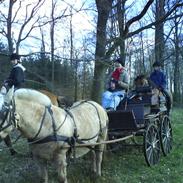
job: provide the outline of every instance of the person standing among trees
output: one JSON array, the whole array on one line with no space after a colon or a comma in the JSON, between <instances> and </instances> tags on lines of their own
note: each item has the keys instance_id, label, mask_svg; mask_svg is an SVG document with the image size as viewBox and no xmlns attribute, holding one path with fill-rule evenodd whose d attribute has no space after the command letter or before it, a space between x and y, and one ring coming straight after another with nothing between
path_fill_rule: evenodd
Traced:
<instances>
[{"instance_id":1,"label":"person standing among trees","mask_svg":"<svg viewBox=\"0 0 183 183\"><path fill-rule=\"evenodd\" d=\"M119 104L122 99L124 98L125 94L125 90L127 90L129 86L129 81L128 74L125 67L124 68L124 63L122 59L120 58L119 58L114 61L114 63L115 69L110 76L110 79L109 79L107 91L104 92L102 96L102 105L105 109L110 110L116 110L116 108Z\"/></svg>"}]
</instances>

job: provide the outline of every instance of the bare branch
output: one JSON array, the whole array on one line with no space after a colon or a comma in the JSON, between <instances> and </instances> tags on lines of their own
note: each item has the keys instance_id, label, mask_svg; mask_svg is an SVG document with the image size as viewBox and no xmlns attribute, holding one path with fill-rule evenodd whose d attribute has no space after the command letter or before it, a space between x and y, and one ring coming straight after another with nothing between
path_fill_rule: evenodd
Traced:
<instances>
[{"instance_id":1,"label":"bare branch","mask_svg":"<svg viewBox=\"0 0 183 183\"><path fill-rule=\"evenodd\" d=\"M141 12L140 14L134 17L127 22L125 26L124 34L126 34L130 31L129 30L130 25L139 20L144 16L149 8L153 2L155 0L149 0L142 11Z\"/></svg>"},{"instance_id":2,"label":"bare branch","mask_svg":"<svg viewBox=\"0 0 183 183\"><path fill-rule=\"evenodd\" d=\"M19 11L20 11L21 5L21 3L23 2L19 1L19 6L16 12L15 13L14 17L13 17L11 22L12 24L15 20Z\"/></svg>"},{"instance_id":3,"label":"bare branch","mask_svg":"<svg viewBox=\"0 0 183 183\"><path fill-rule=\"evenodd\" d=\"M43 0L39 0L35 6L33 7L29 17L28 16L28 6L30 5L29 3L26 7L26 13L25 20L20 29L20 30L17 42L18 45L16 46L19 46L20 42L24 40L26 38L27 38L30 33L35 27L36 26L34 26L36 22L34 22L30 29L24 38L21 38L25 27L32 19L35 14L36 14L40 7L44 4L45 0L41 1ZM38 18L36 21L37 21L40 19Z\"/></svg>"},{"instance_id":4,"label":"bare branch","mask_svg":"<svg viewBox=\"0 0 183 183\"><path fill-rule=\"evenodd\" d=\"M158 20L151 23L132 32L130 32L125 35L125 39L129 38L139 33L144 30L151 28L157 24L162 23L162 22L170 20L174 18L183 16L183 13L181 13L181 14L170 17L169 16L178 8L183 6L183 3L175 3L177 4L173 5L171 10L169 11L162 17ZM114 39L111 41L115 40L114 41L112 46L110 47L106 53L106 56L108 56L112 54L116 48L120 45L121 39L122 38L118 37L114 40Z\"/></svg>"}]
</instances>

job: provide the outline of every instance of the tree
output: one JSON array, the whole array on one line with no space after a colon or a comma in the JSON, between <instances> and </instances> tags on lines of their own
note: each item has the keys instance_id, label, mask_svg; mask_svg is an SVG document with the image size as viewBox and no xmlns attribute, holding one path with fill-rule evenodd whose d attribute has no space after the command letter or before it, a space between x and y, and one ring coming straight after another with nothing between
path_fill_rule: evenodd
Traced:
<instances>
[{"instance_id":1,"label":"tree","mask_svg":"<svg viewBox=\"0 0 183 183\"><path fill-rule=\"evenodd\" d=\"M4 13L4 15L1 11L1 20L5 25L6 23L6 31L4 26L1 27L0 33L4 36L5 36L8 42L8 46L10 54L15 50L18 54L19 53L19 49L21 42L23 42L29 36L33 29L37 28L40 25L37 25L37 22L42 18L38 16L36 19L35 16L39 10L42 5L44 4L45 0L38 0L37 3L33 4L32 5L32 9L29 8L31 4L27 4L25 8L25 16L23 20L24 21L20 21L18 17L19 14L23 7L22 6L22 1L19 1L19 4L17 9L13 8L16 2L17 4L18 2L14 0L9 0L9 2L8 13ZM21 25L19 28L18 38L16 40L13 35L14 33L12 28L16 25ZM29 25L29 26L28 30L26 30L27 25ZM35 18L33 21L33 17ZM14 47L14 43L16 44Z\"/></svg>"},{"instance_id":2,"label":"tree","mask_svg":"<svg viewBox=\"0 0 183 183\"><path fill-rule=\"evenodd\" d=\"M163 62L164 64L164 50L165 46L164 35L164 22L162 21L156 24L155 25L155 60L161 62L164 66ZM165 0L156 0L156 9L155 18L157 23L159 19L160 20L163 16L164 18L165 12L164 8L165 6Z\"/></svg>"},{"instance_id":3,"label":"tree","mask_svg":"<svg viewBox=\"0 0 183 183\"><path fill-rule=\"evenodd\" d=\"M104 62L107 58L105 54L106 50L106 43L107 39L106 34L106 29L108 17L112 7L112 0L96 0L96 4L98 12L97 28L96 39L95 61L94 76L94 77L92 89L91 98L99 103L101 100L100 94L102 93L104 87L105 75L106 69L106 65L104 65Z\"/></svg>"}]
</instances>

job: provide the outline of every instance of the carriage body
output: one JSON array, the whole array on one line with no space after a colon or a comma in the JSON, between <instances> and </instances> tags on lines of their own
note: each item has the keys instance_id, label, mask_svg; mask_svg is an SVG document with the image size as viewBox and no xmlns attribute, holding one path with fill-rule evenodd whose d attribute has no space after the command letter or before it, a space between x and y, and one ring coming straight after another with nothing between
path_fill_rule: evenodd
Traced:
<instances>
[{"instance_id":1,"label":"carriage body","mask_svg":"<svg viewBox=\"0 0 183 183\"><path fill-rule=\"evenodd\" d=\"M145 92L140 91L137 98L135 97L131 100L123 100L118 106L116 111L108 111L109 123L108 131L110 140L111 139L122 137L132 134L135 136L142 136L143 140L142 145L144 149L145 160L149 166L159 163L160 153L160 145L162 150L162 151L165 156L169 153L172 148L172 130L170 121L169 116L167 112L166 106L160 101L158 106L152 105L152 93L146 89Z\"/></svg>"}]
</instances>

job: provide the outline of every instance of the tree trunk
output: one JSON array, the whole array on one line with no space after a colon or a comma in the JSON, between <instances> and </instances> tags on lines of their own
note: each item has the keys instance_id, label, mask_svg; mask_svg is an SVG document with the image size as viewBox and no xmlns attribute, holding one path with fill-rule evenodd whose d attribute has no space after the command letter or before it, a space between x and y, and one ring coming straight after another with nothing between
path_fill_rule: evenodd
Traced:
<instances>
[{"instance_id":1,"label":"tree trunk","mask_svg":"<svg viewBox=\"0 0 183 183\"><path fill-rule=\"evenodd\" d=\"M91 98L95 101L99 103L100 103L101 99L101 93L103 92L105 80L106 80L105 77L106 68L104 64L105 59L106 45L106 27L109 14L110 11L112 7L112 0L96 0L96 3L98 11L97 29L96 42L95 61L94 77L92 89Z\"/></svg>"},{"instance_id":2,"label":"tree trunk","mask_svg":"<svg viewBox=\"0 0 183 183\"><path fill-rule=\"evenodd\" d=\"M123 1L119 0L118 0L117 7L117 14L119 27L120 39L120 46L119 44L120 50L120 57L124 62L125 64L125 57L126 59L125 52L125 34L124 30L125 26L124 27L125 23L125 4L126 0Z\"/></svg>"},{"instance_id":3,"label":"tree trunk","mask_svg":"<svg viewBox=\"0 0 183 183\"><path fill-rule=\"evenodd\" d=\"M160 62L164 65L164 49L165 45L164 36L164 23L163 22L155 24L155 61L159 61ZM165 0L156 0L156 13L155 18L156 16L156 21L160 20L164 15L165 13L164 8L165 4Z\"/></svg>"},{"instance_id":4,"label":"tree trunk","mask_svg":"<svg viewBox=\"0 0 183 183\"><path fill-rule=\"evenodd\" d=\"M179 60L179 45L178 30L178 23L176 18L174 22L175 24L175 36L174 40L175 44L175 56L174 71L174 97L175 101L177 101L178 102L180 97L179 86L179 76L180 78L179 72L180 74L179 69L179 65L180 67Z\"/></svg>"},{"instance_id":5,"label":"tree trunk","mask_svg":"<svg viewBox=\"0 0 183 183\"><path fill-rule=\"evenodd\" d=\"M11 53L9 54L13 53L14 50L13 49L12 34L11 35L12 31L12 14L13 4L14 4L13 0L10 0L9 3L8 17L7 20L7 36L6 36L8 40L9 53Z\"/></svg>"},{"instance_id":6,"label":"tree trunk","mask_svg":"<svg viewBox=\"0 0 183 183\"><path fill-rule=\"evenodd\" d=\"M55 76L54 72L55 74L55 70L54 55L54 31L55 27L54 14L55 5L53 0L52 1L52 5L51 20L52 20L50 30L51 47L51 55L52 69L52 92L54 92L54 86Z\"/></svg>"}]
</instances>

